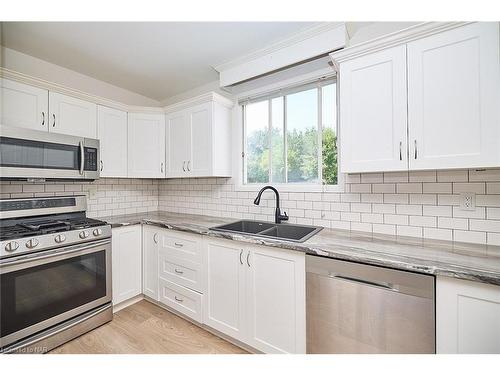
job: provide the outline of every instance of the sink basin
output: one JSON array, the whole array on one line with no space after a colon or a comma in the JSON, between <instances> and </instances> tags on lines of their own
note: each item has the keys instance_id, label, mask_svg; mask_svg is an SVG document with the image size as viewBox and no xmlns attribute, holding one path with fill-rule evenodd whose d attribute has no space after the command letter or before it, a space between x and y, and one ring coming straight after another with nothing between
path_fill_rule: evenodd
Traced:
<instances>
[{"instance_id":1,"label":"sink basin","mask_svg":"<svg viewBox=\"0 0 500 375\"><path fill-rule=\"evenodd\" d=\"M248 234L254 236L274 239L278 239L296 242L303 242L305 241L320 231L322 227L307 226L291 224L276 224L265 222L245 220L232 223L211 228L209 229L216 231L228 232L242 234Z\"/></svg>"}]
</instances>

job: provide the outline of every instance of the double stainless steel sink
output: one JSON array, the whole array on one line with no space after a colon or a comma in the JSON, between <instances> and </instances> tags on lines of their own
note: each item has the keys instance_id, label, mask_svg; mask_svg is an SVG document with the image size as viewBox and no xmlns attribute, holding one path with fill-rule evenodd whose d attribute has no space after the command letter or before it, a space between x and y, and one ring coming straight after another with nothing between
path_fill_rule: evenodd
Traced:
<instances>
[{"instance_id":1,"label":"double stainless steel sink","mask_svg":"<svg viewBox=\"0 0 500 375\"><path fill-rule=\"evenodd\" d=\"M232 223L210 228L211 230L225 232L240 234L244 234L259 237L282 240L297 242L303 242L315 235L323 228L321 227L309 226L290 224L276 224L267 222L244 220L243 220Z\"/></svg>"}]
</instances>

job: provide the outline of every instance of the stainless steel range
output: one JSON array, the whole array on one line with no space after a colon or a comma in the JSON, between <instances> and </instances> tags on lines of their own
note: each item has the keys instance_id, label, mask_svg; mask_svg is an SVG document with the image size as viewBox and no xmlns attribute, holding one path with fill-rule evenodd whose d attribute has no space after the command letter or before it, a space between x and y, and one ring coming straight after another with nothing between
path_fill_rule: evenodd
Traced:
<instances>
[{"instance_id":1,"label":"stainless steel range","mask_svg":"<svg viewBox=\"0 0 500 375\"><path fill-rule=\"evenodd\" d=\"M55 197L0 200L0 337L0 352L45 352L112 319L111 294L111 227L104 222L86 217L86 196L81 196Z\"/></svg>"}]
</instances>

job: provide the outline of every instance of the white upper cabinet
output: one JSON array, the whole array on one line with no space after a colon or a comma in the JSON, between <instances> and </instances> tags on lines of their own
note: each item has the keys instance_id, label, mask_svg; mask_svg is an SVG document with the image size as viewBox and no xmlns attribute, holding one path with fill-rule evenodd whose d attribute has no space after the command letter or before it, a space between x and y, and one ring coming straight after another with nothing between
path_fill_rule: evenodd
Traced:
<instances>
[{"instance_id":1,"label":"white upper cabinet","mask_svg":"<svg viewBox=\"0 0 500 375\"><path fill-rule=\"evenodd\" d=\"M406 148L407 144L406 55L405 46L399 46L350 60L340 65L340 112L341 172L399 171L407 169L408 165Z\"/></svg>"},{"instance_id":2,"label":"white upper cabinet","mask_svg":"<svg viewBox=\"0 0 500 375\"><path fill-rule=\"evenodd\" d=\"M101 158L99 167L101 177L127 177L127 113L122 111L102 106L98 106L98 138L100 141L100 156Z\"/></svg>"},{"instance_id":3,"label":"white upper cabinet","mask_svg":"<svg viewBox=\"0 0 500 375\"><path fill-rule=\"evenodd\" d=\"M5 79L1 79L1 125L27 128L37 130L48 131L48 91L32 86Z\"/></svg>"},{"instance_id":4,"label":"white upper cabinet","mask_svg":"<svg viewBox=\"0 0 500 375\"><path fill-rule=\"evenodd\" d=\"M206 177L217 176L222 177L231 175L231 157L230 150L231 134L230 123L232 102L214 93L206 94L201 100L192 100L196 103L202 100L202 104L190 104L191 101L177 104L172 108L177 110L167 109L168 113L166 118L167 128L166 132L167 154L167 170L166 177Z\"/></svg>"},{"instance_id":5,"label":"white upper cabinet","mask_svg":"<svg viewBox=\"0 0 500 375\"><path fill-rule=\"evenodd\" d=\"M191 147L191 128L188 124L185 112L177 112L167 116L166 120L167 154L167 177L174 177L185 176L187 173L187 163L190 159Z\"/></svg>"},{"instance_id":6,"label":"white upper cabinet","mask_svg":"<svg viewBox=\"0 0 500 375\"><path fill-rule=\"evenodd\" d=\"M137 178L161 178L165 176L165 116L160 114L128 113L128 177Z\"/></svg>"},{"instance_id":7,"label":"white upper cabinet","mask_svg":"<svg viewBox=\"0 0 500 375\"><path fill-rule=\"evenodd\" d=\"M465 25L428 23L382 38L331 54L339 69L340 91L340 170L345 173L384 171L500 167L500 75L499 52L499 23L479 22Z\"/></svg>"},{"instance_id":8,"label":"white upper cabinet","mask_svg":"<svg viewBox=\"0 0 500 375\"><path fill-rule=\"evenodd\" d=\"M59 133L89 138L97 138L97 105L93 103L58 93L49 92L49 132Z\"/></svg>"},{"instance_id":9,"label":"white upper cabinet","mask_svg":"<svg viewBox=\"0 0 500 375\"><path fill-rule=\"evenodd\" d=\"M500 165L500 99L499 50L498 23L476 23L408 43L408 113L409 125L410 169L494 167Z\"/></svg>"}]
</instances>

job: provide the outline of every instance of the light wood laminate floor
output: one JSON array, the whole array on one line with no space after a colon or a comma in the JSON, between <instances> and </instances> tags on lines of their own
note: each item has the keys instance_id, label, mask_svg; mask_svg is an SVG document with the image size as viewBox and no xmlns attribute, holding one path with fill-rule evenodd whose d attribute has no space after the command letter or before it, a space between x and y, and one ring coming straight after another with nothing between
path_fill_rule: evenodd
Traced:
<instances>
[{"instance_id":1,"label":"light wood laminate floor","mask_svg":"<svg viewBox=\"0 0 500 375\"><path fill-rule=\"evenodd\" d=\"M50 353L59 354L159 354L209 354L213 353L228 354L247 353L246 351L179 317L149 302L142 300L116 313L112 321L65 344L51 351Z\"/></svg>"}]
</instances>

